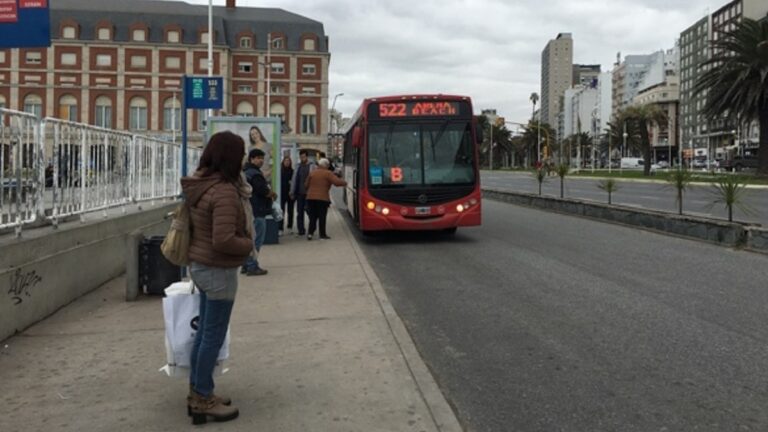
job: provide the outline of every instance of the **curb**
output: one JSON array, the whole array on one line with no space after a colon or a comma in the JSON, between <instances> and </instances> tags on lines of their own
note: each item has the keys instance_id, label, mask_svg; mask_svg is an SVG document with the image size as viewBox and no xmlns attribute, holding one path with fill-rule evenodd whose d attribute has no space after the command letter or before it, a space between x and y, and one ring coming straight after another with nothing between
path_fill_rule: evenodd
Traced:
<instances>
[{"instance_id":1,"label":"curb","mask_svg":"<svg viewBox=\"0 0 768 432\"><path fill-rule=\"evenodd\" d=\"M454 412L436 382L422 358L404 324L394 309L385 292L378 277L368 261L341 213L341 209L336 208L333 214L343 229L344 235L351 245L368 281L369 286L385 319L399 349L414 382L437 430L441 432L464 432Z\"/></svg>"}]
</instances>

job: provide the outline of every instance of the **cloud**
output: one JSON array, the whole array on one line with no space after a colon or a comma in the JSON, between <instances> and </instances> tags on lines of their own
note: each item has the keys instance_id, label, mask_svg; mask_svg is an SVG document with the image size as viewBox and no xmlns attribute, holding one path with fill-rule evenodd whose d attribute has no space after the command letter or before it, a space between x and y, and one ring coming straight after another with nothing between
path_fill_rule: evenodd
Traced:
<instances>
[{"instance_id":1,"label":"cloud","mask_svg":"<svg viewBox=\"0 0 768 432\"><path fill-rule=\"evenodd\" d=\"M519 0L514 2L501 0L391 0L384 2L368 0L237 0L241 6L279 7L324 23L331 49L330 94L344 93L335 106L347 115L354 113L363 98L393 94L422 93L462 94L472 97L477 111L483 108L495 108L511 121L525 121L530 115L529 94L540 91L540 70L541 52L548 41L561 32L571 32L574 39L576 63L601 64L604 71L610 71L617 54L644 54L672 47L682 31L704 16L708 6L713 10L726 1L704 0ZM207 3L203 0L191 0L195 3Z\"/></svg>"}]
</instances>

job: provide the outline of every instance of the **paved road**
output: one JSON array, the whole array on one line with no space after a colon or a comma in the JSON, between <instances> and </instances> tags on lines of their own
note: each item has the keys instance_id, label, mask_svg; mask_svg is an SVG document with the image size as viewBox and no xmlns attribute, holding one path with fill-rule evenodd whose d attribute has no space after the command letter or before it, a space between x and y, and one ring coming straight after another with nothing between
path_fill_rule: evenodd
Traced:
<instances>
[{"instance_id":1,"label":"paved road","mask_svg":"<svg viewBox=\"0 0 768 432\"><path fill-rule=\"evenodd\" d=\"M677 212L676 190L664 184L656 184L629 182L621 182L619 191L613 194L613 203L673 212ZM688 214L725 219L728 215L721 203L713 207L714 196L712 186L691 186L691 190L684 195L684 212ZM495 172L482 172L482 186L533 193L538 193L538 184L530 173L522 172ZM737 208L733 217L739 221L756 222L768 227L768 189L750 189L748 193L748 203L754 214L745 214ZM607 203L607 194L596 187L597 181L593 179L566 178L565 196ZM543 187L543 194L560 197L559 177L550 177Z\"/></svg>"},{"instance_id":2,"label":"paved road","mask_svg":"<svg viewBox=\"0 0 768 432\"><path fill-rule=\"evenodd\" d=\"M399 233L361 241L363 248L426 361L468 431L591 431L768 431L768 288L768 257L622 227L485 200L483 228L460 230L456 237Z\"/></svg>"}]
</instances>

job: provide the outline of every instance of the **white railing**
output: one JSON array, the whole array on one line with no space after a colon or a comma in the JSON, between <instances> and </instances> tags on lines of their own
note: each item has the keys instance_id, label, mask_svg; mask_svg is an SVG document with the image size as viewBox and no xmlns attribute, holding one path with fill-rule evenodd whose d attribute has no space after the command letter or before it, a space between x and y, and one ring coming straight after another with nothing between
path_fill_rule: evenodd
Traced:
<instances>
[{"instance_id":1,"label":"white railing","mask_svg":"<svg viewBox=\"0 0 768 432\"><path fill-rule=\"evenodd\" d=\"M145 202L176 197L180 194L181 147L177 144L150 137L49 118L40 120L33 115L22 112L0 109L0 178L3 182L0 197L0 229L14 228L19 236L23 227L37 223L52 223L55 227L62 218L78 215L84 220L86 215L101 211L105 217L108 209L121 208L125 211L129 205L140 205ZM189 172L193 171L199 161L201 150L191 148L188 152Z\"/></svg>"}]
</instances>

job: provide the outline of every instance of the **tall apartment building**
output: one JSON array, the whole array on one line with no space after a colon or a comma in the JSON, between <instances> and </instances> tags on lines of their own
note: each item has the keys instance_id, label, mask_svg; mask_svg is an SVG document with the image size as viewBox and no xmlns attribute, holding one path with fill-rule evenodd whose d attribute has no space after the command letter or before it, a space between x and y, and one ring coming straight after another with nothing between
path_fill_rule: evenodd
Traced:
<instances>
[{"instance_id":1,"label":"tall apartment building","mask_svg":"<svg viewBox=\"0 0 768 432\"><path fill-rule=\"evenodd\" d=\"M51 3L52 47L45 49L0 50L0 105L37 114L106 127L168 136L181 129L180 102L183 75L207 75L208 6L172 1L134 0L58 0ZM279 9L236 6L236 0L227 0L227 7L215 7L213 13L214 75L224 76L224 109L214 114L235 114L245 116L274 116L282 118L290 131L283 139L305 147L324 149L327 144L329 48L322 23ZM205 111L190 112L189 132L191 143L201 143ZM267 74L272 84L267 90Z\"/></svg>"},{"instance_id":2,"label":"tall apartment building","mask_svg":"<svg viewBox=\"0 0 768 432\"><path fill-rule=\"evenodd\" d=\"M573 40L570 33L559 33L555 39L549 41L542 53L541 68L541 115L542 121L554 126L558 125L558 115L563 109L563 98L566 90L572 87L573 83Z\"/></svg>"},{"instance_id":3,"label":"tall apartment building","mask_svg":"<svg viewBox=\"0 0 768 432\"><path fill-rule=\"evenodd\" d=\"M635 96L643 89L662 83L665 79L665 70L666 66L665 57L665 51L659 51L648 55L628 55L622 62L619 56L615 65L613 73L614 78L613 99L613 116L617 115L619 111L629 107L634 101Z\"/></svg>"},{"instance_id":4,"label":"tall apartment building","mask_svg":"<svg viewBox=\"0 0 768 432\"><path fill-rule=\"evenodd\" d=\"M709 42L721 39L725 32L731 31L745 17L756 20L765 19L768 14L768 4L763 0L735 0L728 3L710 15L703 18L681 33L681 112L682 144L690 147L715 149L725 147L735 141L734 130L746 145L753 140L756 142L758 137L754 125L746 125L736 126L722 119L708 120L700 113L707 100L707 92L696 94L694 85L705 70L702 66L713 54L713 48Z\"/></svg>"}]
</instances>

